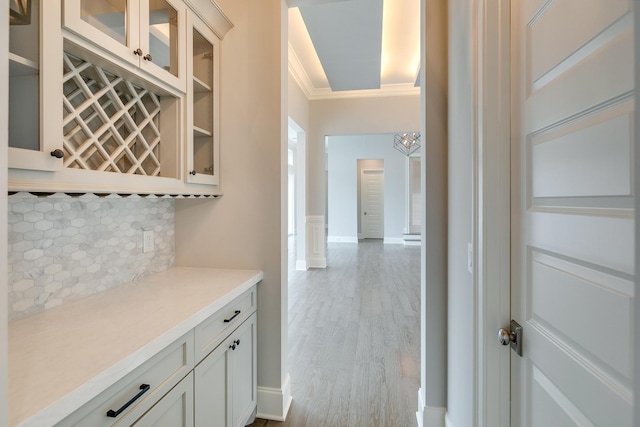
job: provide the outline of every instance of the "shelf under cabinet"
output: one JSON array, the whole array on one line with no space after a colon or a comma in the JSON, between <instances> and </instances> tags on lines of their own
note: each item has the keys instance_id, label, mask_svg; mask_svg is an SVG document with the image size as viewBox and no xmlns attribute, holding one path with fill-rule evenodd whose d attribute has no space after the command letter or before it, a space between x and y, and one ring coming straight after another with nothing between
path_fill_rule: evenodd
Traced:
<instances>
[{"instance_id":1,"label":"shelf under cabinet","mask_svg":"<svg viewBox=\"0 0 640 427\"><path fill-rule=\"evenodd\" d=\"M194 125L193 128L194 136L197 137L210 137L214 134L211 131L198 127Z\"/></svg>"},{"instance_id":2,"label":"shelf under cabinet","mask_svg":"<svg viewBox=\"0 0 640 427\"><path fill-rule=\"evenodd\" d=\"M194 76L193 77L193 89L195 93L203 93L212 92L212 86L209 84L198 78Z\"/></svg>"},{"instance_id":3,"label":"shelf under cabinet","mask_svg":"<svg viewBox=\"0 0 640 427\"><path fill-rule=\"evenodd\" d=\"M39 72L39 67L36 62L13 53L9 52L9 68L10 77L37 76Z\"/></svg>"}]
</instances>

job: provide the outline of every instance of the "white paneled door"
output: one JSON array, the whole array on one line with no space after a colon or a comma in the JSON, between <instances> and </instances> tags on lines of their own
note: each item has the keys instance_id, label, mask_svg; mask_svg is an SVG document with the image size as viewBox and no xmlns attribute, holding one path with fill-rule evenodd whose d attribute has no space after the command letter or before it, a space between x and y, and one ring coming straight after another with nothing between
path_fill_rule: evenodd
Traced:
<instances>
[{"instance_id":1,"label":"white paneled door","mask_svg":"<svg viewBox=\"0 0 640 427\"><path fill-rule=\"evenodd\" d=\"M363 238L378 238L380 239L384 237L384 171L380 169L371 170L363 169L361 173L361 230Z\"/></svg>"},{"instance_id":2,"label":"white paneled door","mask_svg":"<svg viewBox=\"0 0 640 427\"><path fill-rule=\"evenodd\" d=\"M634 229L632 148L633 130L633 21L631 0L512 0L512 160L512 317L523 326L522 358L512 351L512 398L511 425L524 427L577 426L632 426L632 410Z\"/></svg>"}]
</instances>

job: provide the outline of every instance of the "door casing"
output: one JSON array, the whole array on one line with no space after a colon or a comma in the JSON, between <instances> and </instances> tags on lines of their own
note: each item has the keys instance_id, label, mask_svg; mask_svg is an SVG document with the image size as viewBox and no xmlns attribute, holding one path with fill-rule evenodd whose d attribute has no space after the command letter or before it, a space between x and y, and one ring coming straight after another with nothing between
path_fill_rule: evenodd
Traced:
<instances>
[{"instance_id":1,"label":"door casing","mask_svg":"<svg viewBox=\"0 0 640 427\"><path fill-rule=\"evenodd\" d=\"M476 427L508 427L510 422L510 349L498 344L496 334L497 329L510 325L510 246L511 232L510 215L511 185L510 180L511 154L510 104L511 100L510 56L510 0L482 0L479 4L476 17L475 64L475 135L473 159L474 192L473 233L474 296L474 303L476 314L474 352L475 366L474 403Z\"/></svg>"}]
</instances>

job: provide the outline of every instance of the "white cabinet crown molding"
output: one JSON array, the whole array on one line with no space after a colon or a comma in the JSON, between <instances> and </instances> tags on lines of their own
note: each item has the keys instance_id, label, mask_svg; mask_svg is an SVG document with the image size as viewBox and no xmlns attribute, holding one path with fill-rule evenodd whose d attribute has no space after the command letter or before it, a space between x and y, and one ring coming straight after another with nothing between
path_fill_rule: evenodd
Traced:
<instances>
[{"instance_id":1,"label":"white cabinet crown molding","mask_svg":"<svg viewBox=\"0 0 640 427\"><path fill-rule=\"evenodd\" d=\"M222 40L229 30L235 26L233 24L219 6L212 0L184 0L184 2L195 14L209 26L216 35L218 37Z\"/></svg>"}]
</instances>

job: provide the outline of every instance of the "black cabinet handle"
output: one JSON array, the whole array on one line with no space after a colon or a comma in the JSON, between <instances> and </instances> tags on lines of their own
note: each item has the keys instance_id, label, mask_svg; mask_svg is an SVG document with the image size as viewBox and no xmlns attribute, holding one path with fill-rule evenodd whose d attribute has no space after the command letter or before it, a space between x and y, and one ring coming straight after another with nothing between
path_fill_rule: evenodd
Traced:
<instances>
[{"instance_id":1,"label":"black cabinet handle","mask_svg":"<svg viewBox=\"0 0 640 427\"><path fill-rule=\"evenodd\" d=\"M195 176L197 172L194 170L192 171L190 171L189 174Z\"/></svg>"},{"instance_id":2,"label":"black cabinet handle","mask_svg":"<svg viewBox=\"0 0 640 427\"><path fill-rule=\"evenodd\" d=\"M116 411L110 410L106 413L107 417L115 418L119 415L138 399L145 393L150 390L150 384L143 384L139 386L141 391L140 391L131 399L120 408Z\"/></svg>"},{"instance_id":3,"label":"black cabinet handle","mask_svg":"<svg viewBox=\"0 0 640 427\"><path fill-rule=\"evenodd\" d=\"M152 62L152 55L148 53L145 55L144 55L143 59L148 60L146 61Z\"/></svg>"},{"instance_id":4,"label":"black cabinet handle","mask_svg":"<svg viewBox=\"0 0 640 427\"><path fill-rule=\"evenodd\" d=\"M139 48L138 48L132 52L135 53L133 54L140 56L144 55L143 54L143 51Z\"/></svg>"},{"instance_id":5,"label":"black cabinet handle","mask_svg":"<svg viewBox=\"0 0 640 427\"><path fill-rule=\"evenodd\" d=\"M241 345L240 344L240 340L238 339L234 341L237 346Z\"/></svg>"},{"instance_id":6,"label":"black cabinet handle","mask_svg":"<svg viewBox=\"0 0 640 427\"><path fill-rule=\"evenodd\" d=\"M242 312L239 310L235 310L234 315L227 319L224 319L224 323L228 323L230 322L240 314Z\"/></svg>"},{"instance_id":7,"label":"black cabinet handle","mask_svg":"<svg viewBox=\"0 0 640 427\"><path fill-rule=\"evenodd\" d=\"M64 152L60 149L56 149L50 152L51 156L56 158L60 159L64 157Z\"/></svg>"}]
</instances>

